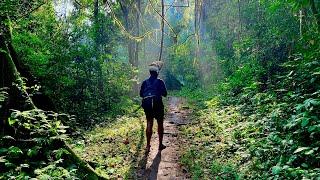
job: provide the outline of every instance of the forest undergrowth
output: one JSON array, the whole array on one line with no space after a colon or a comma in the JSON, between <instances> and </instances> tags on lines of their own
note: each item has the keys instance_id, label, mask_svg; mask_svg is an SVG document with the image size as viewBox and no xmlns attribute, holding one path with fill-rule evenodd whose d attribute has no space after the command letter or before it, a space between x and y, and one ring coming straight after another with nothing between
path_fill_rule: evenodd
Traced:
<instances>
[{"instance_id":1,"label":"forest undergrowth","mask_svg":"<svg viewBox=\"0 0 320 180\"><path fill-rule=\"evenodd\" d=\"M38 0L23 1L1 0L0 6L0 179L97 179L136 178L135 171L142 159L144 119L142 110L135 111L141 99L137 97L141 81L148 77L148 65L155 60L166 62L160 74L169 90L184 88L174 94L186 97L193 112L192 123L180 128L188 142L181 162L194 179L320 179L320 19L320 0L249 0L245 1L207 0L189 0L185 6L178 4L165 8L163 0L103 0L56 1Z\"/></svg>"},{"instance_id":2,"label":"forest undergrowth","mask_svg":"<svg viewBox=\"0 0 320 180\"><path fill-rule=\"evenodd\" d=\"M144 154L145 140L145 121L141 111L137 116L133 117L122 116L112 123L107 123L98 125L94 128L83 133L83 138L78 138L73 140L73 149L85 159L100 174L109 179L125 178L126 179L134 179L136 174L135 173Z\"/></svg>"},{"instance_id":3,"label":"forest undergrowth","mask_svg":"<svg viewBox=\"0 0 320 180\"><path fill-rule=\"evenodd\" d=\"M97 172L107 179L135 179L139 178L139 172L146 164L146 158L145 154L146 140L145 133L146 125L146 121L144 113L142 109L139 109L133 113L125 115L120 115L112 119L112 121L107 121L97 124L93 127L82 131L82 135L72 139L72 149L91 165ZM156 122L153 128L153 132L156 132L157 128ZM164 104L166 104L168 100L164 99ZM167 111L167 106L164 110Z\"/></svg>"},{"instance_id":4,"label":"forest undergrowth","mask_svg":"<svg viewBox=\"0 0 320 180\"><path fill-rule=\"evenodd\" d=\"M28 111L15 111L9 119L10 126L17 132L14 135L1 137L0 146L0 179L28 179L32 178L41 179L50 179L53 177L56 179L95 179L99 178L89 173L79 164L84 163L88 163L92 171L97 174L103 179L116 179L120 178L131 179L136 179L136 172L139 164L144 162L145 132L145 119L141 110L130 116L120 116L107 120L89 128L84 128L75 130L61 123L67 120L71 122L75 120L74 117L64 114L60 114L36 109ZM67 147L63 142L67 142Z\"/></svg>"},{"instance_id":5,"label":"forest undergrowth","mask_svg":"<svg viewBox=\"0 0 320 180\"><path fill-rule=\"evenodd\" d=\"M223 83L217 84L213 90L200 90L196 91L185 89L179 94L188 97L190 104L199 104L195 107L197 113L193 115L193 123L182 129L190 143L180 162L187 166L194 179L316 179L320 178L319 150L320 124L319 117L320 113L319 84L319 51L319 46L313 44L314 39L301 48L298 53L292 56L284 63L280 65L282 72L276 75L272 75L273 82L264 84L250 78L255 76L246 76L249 72L244 70L246 67L241 68ZM258 73L253 69L252 74Z\"/></svg>"}]
</instances>

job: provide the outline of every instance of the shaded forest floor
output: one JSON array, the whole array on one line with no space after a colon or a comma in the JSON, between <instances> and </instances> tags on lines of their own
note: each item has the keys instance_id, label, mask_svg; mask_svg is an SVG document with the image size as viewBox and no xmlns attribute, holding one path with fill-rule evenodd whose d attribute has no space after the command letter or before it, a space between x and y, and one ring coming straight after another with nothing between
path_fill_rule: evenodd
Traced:
<instances>
[{"instance_id":1,"label":"shaded forest floor","mask_svg":"<svg viewBox=\"0 0 320 180\"><path fill-rule=\"evenodd\" d=\"M150 153L146 156L145 151L146 142L145 137L145 131L146 121L142 110L138 112L137 117L120 117L113 123L102 124L94 128L90 131L84 132L83 138L74 140L73 148L79 154L81 154L83 159L96 169L96 171L108 179L188 179L187 171L180 164L181 149L187 144L181 134L180 127L188 123L188 116L191 112L185 100L177 97L169 97L164 125L165 130L164 139L164 144L168 147L160 153L157 148L158 146L157 123L155 121L154 126Z\"/></svg>"}]
</instances>

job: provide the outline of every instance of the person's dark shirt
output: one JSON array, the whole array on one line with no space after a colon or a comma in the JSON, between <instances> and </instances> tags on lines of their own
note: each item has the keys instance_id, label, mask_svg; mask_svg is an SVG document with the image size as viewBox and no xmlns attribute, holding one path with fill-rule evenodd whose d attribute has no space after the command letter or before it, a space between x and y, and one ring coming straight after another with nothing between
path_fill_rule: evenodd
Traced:
<instances>
[{"instance_id":1,"label":"person's dark shirt","mask_svg":"<svg viewBox=\"0 0 320 180\"><path fill-rule=\"evenodd\" d=\"M163 81L164 80L159 79L155 76L150 76L148 79L144 80L141 86L140 93L140 97L143 97L144 92L147 87L147 82L155 86L151 88L153 93L152 94L159 97L163 96L166 97L167 95L167 90ZM157 82L154 81L159 81Z\"/></svg>"}]
</instances>

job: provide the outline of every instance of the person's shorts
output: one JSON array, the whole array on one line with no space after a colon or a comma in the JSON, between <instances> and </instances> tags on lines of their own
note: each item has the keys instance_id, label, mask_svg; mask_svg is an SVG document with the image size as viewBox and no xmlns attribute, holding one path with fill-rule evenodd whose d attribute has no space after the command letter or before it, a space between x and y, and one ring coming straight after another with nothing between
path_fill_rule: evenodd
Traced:
<instances>
[{"instance_id":1,"label":"person's shorts","mask_svg":"<svg viewBox=\"0 0 320 180\"><path fill-rule=\"evenodd\" d=\"M156 121L160 121L164 119L164 109L162 108L155 108L152 110L146 110L144 111L146 116L147 120L153 119L154 118L158 120Z\"/></svg>"},{"instance_id":2,"label":"person's shorts","mask_svg":"<svg viewBox=\"0 0 320 180\"><path fill-rule=\"evenodd\" d=\"M151 98L147 98L149 99L144 99L142 103L142 106L144 110L147 120L155 118L156 119L159 121L164 119L164 107L161 99Z\"/></svg>"}]
</instances>

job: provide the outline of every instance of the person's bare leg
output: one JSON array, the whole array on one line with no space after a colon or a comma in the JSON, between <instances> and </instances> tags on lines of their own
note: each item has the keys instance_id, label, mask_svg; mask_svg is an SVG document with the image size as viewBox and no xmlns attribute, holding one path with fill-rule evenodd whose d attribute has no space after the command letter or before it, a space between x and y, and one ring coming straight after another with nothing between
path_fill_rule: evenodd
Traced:
<instances>
[{"instance_id":1,"label":"person's bare leg","mask_svg":"<svg viewBox=\"0 0 320 180\"><path fill-rule=\"evenodd\" d=\"M158 128L159 143L159 150L162 150L166 148L165 144L164 146L163 143L163 138L164 130L163 123L163 119L159 120L157 120Z\"/></svg>"},{"instance_id":2,"label":"person's bare leg","mask_svg":"<svg viewBox=\"0 0 320 180\"><path fill-rule=\"evenodd\" d=\"M150 150L151 145L150 144L151 139L152 135L153 122L153 118L151 119L147 119L147 124L146 133L147 141L147 145L146 149L148 153Z\"/></svg>"}]
</instances>

